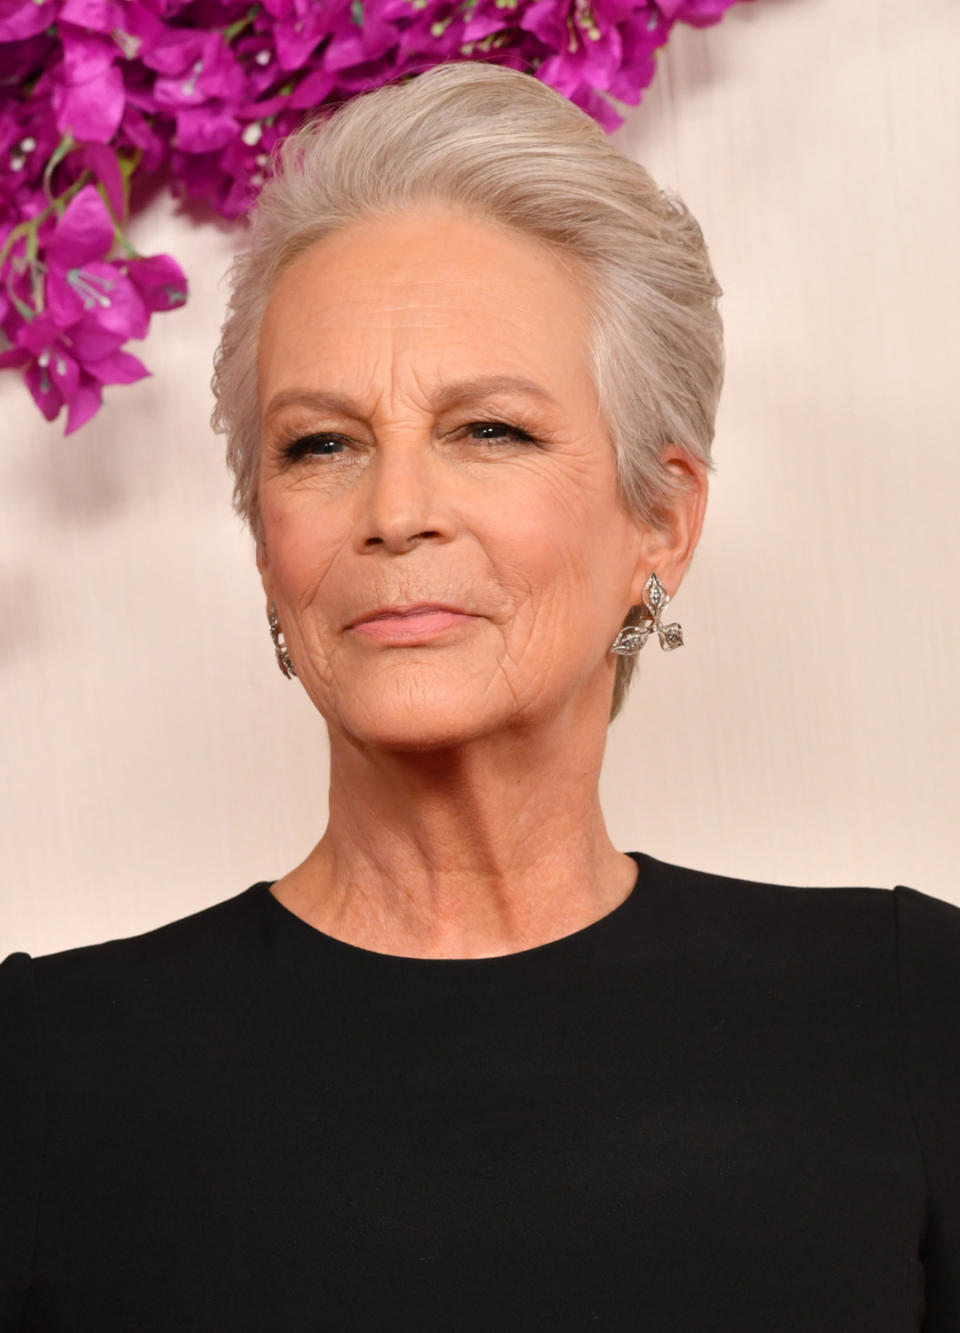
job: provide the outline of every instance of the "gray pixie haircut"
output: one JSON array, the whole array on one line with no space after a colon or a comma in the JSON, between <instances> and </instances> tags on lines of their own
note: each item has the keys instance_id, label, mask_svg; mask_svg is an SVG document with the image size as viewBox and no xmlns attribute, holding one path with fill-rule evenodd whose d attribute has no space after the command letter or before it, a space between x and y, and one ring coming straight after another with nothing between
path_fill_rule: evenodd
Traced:
<instances>
[{"instance_id":1,"label":"gray pixie haircut","mask_svg":"<svg viewBox=\"0 0 960 1333\"><path fill-rule=\"evenodd\" d=\"M234 476L233 505L259 543L262 534L257 494L260 447L260 410L257 387L257 347L261 320L277 276L312 244L356 221L397 217L423 203L515 230L546 248L580 279L589 297L587 314L591 369L604 426L616 454L620 496L639 521L660 529L683 480L659 458L671 442L712 471L711 448L723 373L723 342L716 281L699 224L680 199L657 186L647 171L616 148L596 121L557 91L530 74L505 65L457 60L367 91L318 114L274 146L267 180L251 214L247 245L230 266L230 300L214 362L212 427L226 436L226 458ZM620 711L636 659L618 655L610 719ZM623 624L646 611L633 606Z\"/></svg>"}]
</instances>

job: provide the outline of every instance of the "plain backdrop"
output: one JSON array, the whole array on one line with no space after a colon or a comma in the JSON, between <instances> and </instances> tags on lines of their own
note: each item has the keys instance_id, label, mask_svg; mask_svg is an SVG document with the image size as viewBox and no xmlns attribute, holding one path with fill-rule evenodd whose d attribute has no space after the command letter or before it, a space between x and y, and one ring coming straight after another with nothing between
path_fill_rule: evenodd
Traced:
<instances>
[{"instance_id":1,"label":"plain backdrop","mask_svg":"<svg viewBox=\"0 0 960 1333\"><path fill-rule=\"evenodd\" d=\"M684 198L702 223L722 288L728 365L703 542L670 611L685 629L682 651L643 650L628 705L611 729L601 789L614 844L713 872L790 884L908 886L960 903L957 846L960 747L958 593L960 262L958 258L960 5L944 0L757 0L735 6L715 29L676 28L655 82L614 140ZM285 681L276 666L250 539L231 512L222 441L209 431L209 376L226 294L221 280L241 234L220 225L196 225L161 197L131 227L141 250L177 254L192 284L188 307L156 318L142 354L155 376L135 386L107 389L105 409L74 437L43 421L16 375L0 376L0 676L3 692L1 956L17 948L40 954L150 929L288 872L319 838L326 820L326 729L296 681Z\"/></svg>"}]
</instances>

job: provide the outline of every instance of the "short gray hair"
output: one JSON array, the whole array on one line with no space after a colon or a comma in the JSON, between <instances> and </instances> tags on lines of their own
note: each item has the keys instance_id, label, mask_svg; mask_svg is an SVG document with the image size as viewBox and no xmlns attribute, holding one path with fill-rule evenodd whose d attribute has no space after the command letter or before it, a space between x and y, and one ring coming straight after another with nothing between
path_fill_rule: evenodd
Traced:
<instances>
[{"instance_id":1,"label":"short gray hair","mask_svg":"<svg viewBox=\"0 0 960 1333\"><path fill-rule=\"evenodd\" d=\"M214 360L212 428L227 436L227 460L234 476L233 505L261 540L257 490L260 444L257 362L258 328L278 274L312 244L356 221L396 216L432 202L514 229L545 245L583 278L590 296L589 342L600 413L617 458L621 496L638 519L659 528L682 480L659 458L664 446L675 443L710 470L715 416L723 378L722 325L717 305L720 292L699 224L679 198L657 186L647 171L616 148L596 121L552 87L513 67L476 61L454 61L353 96L347 103L323 110L273 148L270 174L252 213L248 244L231 264L229 306ZM619 656L610 719L622 706L636 658ZM643 609L633 607L624 624Z\"/></svg>"}]
</instances>

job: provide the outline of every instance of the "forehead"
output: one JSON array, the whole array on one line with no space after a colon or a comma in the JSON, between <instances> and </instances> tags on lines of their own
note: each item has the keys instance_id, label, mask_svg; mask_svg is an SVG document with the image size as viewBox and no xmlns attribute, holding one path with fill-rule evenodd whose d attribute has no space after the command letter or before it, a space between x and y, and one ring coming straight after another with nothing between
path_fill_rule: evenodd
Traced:
<instances>
[{"instance_id":1,"label":"forehead","mask_svg":"<svg viewBox=\"0 0 960 1333\"><path fill-rule=\"evenodd\" d=\"M589 392L592 385L588 362L588 305L585 286L576 270L532 238L502 226L436 209L389 219L360 221L312 245L281 273L270 296L260 329L258 366L261 388L327 381L331 371L361 383L365 376L412 373L417 379L511 372L538 379L554 390Z\"/></svg>"}]
</instances>

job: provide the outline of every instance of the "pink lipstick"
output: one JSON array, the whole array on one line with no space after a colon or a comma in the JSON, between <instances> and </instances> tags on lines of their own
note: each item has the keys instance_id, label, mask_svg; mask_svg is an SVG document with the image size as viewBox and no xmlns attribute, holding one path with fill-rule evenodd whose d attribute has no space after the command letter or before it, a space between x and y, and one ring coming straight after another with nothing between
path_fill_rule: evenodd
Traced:
<instances>
[{"instance_id":1,"label":"pink lipstick","mask_svg":"<svg viewBox=\"0 0 960 1333\"><path fill-rule=\"evenodd\" d=\"M414 606L394 607L384 607L349 626L351 632L380 642L409 645L429 642L457 626L476 620L475 616L456 609L434 604L419 604Z\"/></svg>"}]
</instances>

